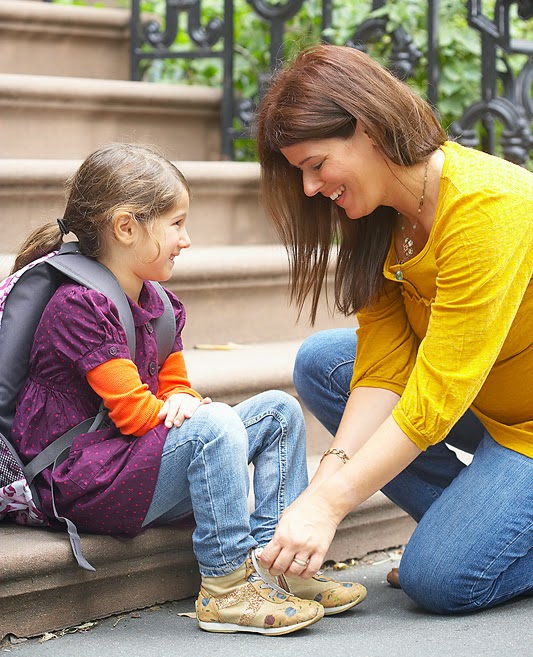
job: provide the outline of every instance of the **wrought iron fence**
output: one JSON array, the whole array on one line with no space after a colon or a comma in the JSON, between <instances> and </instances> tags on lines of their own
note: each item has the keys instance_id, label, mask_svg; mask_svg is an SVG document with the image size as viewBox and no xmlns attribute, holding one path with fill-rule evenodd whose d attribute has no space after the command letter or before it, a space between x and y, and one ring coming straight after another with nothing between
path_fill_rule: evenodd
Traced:
<instances>
[{"instance_id":1,"label":"wrought iron fence","mask_svg":"<svg viewBox=\"0 0 533 657\"><path fill-rule=\"evenodd\" d=\"M449 132L462 143L493 153L500 149L503 157L524 165L533 150L533 0L496 0L490 3L479 0L467 0L468 25L478 33L481 42L480 75L480 98L464 110L463 114L451 126ZM239 45L234 38L234 0L223 0L220 17L212 17L204 23L201 0L166 0L164 18L144 21L140 10L141 0L131 0L131 79L141 80L143 67L149 60L216 58L222 63L222 101L221 116L222 150L225 157L234 159L234 143L236 139L249 137L254 108L272 73L284 60L284 37L286 26L308 0L246 0L254 12L268 25L269 41L269 65L258 77L257 92L251 97L236 97L234 80L234 57ZM400 25L388 33L387 0L374 0L368 3L368 17L361 21L354 14L352 36L343 44L366 51L378 42L388 42L388 66L401 80L410 78L424 56L409 33ZM438 111L439 92L439 0L427 0L427 43L426 60L427 98ZM319 39L330 43L335 17L334 0L322 0ZM511 12L514 5L516 21L532 21L531 40L517 40L512 37ZM518 70L509 64L509 59L518 54L524 56L525 62ZM176 38L187 32L188 46L175 49ZM376 10L382 10L382 15L376 16Z\"/></svg>"}]
</instances>

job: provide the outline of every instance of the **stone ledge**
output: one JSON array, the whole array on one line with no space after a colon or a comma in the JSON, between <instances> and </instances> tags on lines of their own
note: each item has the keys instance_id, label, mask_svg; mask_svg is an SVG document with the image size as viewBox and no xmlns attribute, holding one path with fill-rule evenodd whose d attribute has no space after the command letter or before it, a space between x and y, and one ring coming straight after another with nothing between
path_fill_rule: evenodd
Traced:
<instances>
[{"instance_id":1,"label":"stone ledge","mask_svg":"<svg viewBox=\"0 0 533 657\"><path fill-rule=\"evenodd\" d=\"M9 633L20 637L31 636L167 601L197 596L199 576L191 545L191 529L168 527L151 529L133 540L83 534L82 539L83 552L96 569L96 574L79 569L74 560L66 533L2 524L0 528L0 608L0 639ZM415 524L379 492L342 522L328 554L327 559L341 560L400 545L407 541Z\"/></svg>"},{"instance_id":2,"label":"stone ledge","mask_svg":"<svg viewBox=\"0 0 533 657\"><path fill-rule=\"evenodd\" d=\"M82 158L100 145L113 141L130 141L156 144L170 159L197 160L220 160L220 122L219 115L221 90L205 87L42 75L0 74L0 105L2 116L0 135L3 156L9 158L75 159Z\"/></svg>"},{"instance_id":3,"label":"stone ledge","mask_svg":"<svg viewBox=\"0 0 533 657\"><path fill-rule=\"evenodd\" d=\"M32 106L38 102L38 109L71 106L92 111L97 110L108 111L117 108L125 112L159 115L167 112L177 116L186 114L198 117L206 116L218 118L221 96L221 91L210 87L117 80L94 79L43 75L24 75L5 73L0 74L1 104L4 107L15 104L19 106Z\"/></svg>"},{"instance_id":4,"label":"stone ledge","mask_svg":"<svg viewBox=\"0 0 533 657\"><path fill-rule=\"evenodd\" d=\"M177 167L185 174L191 188L191 203L188 226L193 243L193 252L199 245L220 246L230 244L262 244L275 242L274 229L267 220L258 199L259 189L259 164L250 162L204 161L187 161L176 162ZM1 225L4 252L14 248L31 229L62 215L65 205L64 183L79 167L81 160L42 160L13 158L0 160L0 201L3 211Z\"/></svg>"},{"instance_id":5,"label":"stone ledge","mask_svg":"<svg viewBox=\"0 0 533 657\"><path fill-rule=\"evenodd\" d=\"M1 0L0 5L0 71L6 73L68 76L72 75L94 78L129 79L129 59L130 11L125 9L98 9L76 6L64 6L53 3L14 0Z\"/></svg>"},{"instance_id":6,"label":"stone ledge","mask_svg":"<svg viewBox=\"0 0 533 657\"><path fill-rule=\"evenodd\" d=\"M32 636L49 630L68 627L84 622L166 601L197 595L199 576L191 547L191 529L161 528L152 529L134 539L116 539L111 537L82 535L83 552L97 570L95 574L80 569L73 559L67 534L3 524L0 528L0 551L2 555L0 570L0 638L9 632L18 636Z\"/></svg>"},{"instance_id":7,"label":"stone ledge","mask_svg":"<svg viewBox=\"0 0 533 657\"><path fill-rule=\"evenodd\" d=\"M98 28L129 29L129 10L114 8L93 8L78 6L67 6L56 4L50 4L29 0L22 2L18 0L0 0L0 19L3 28L8 22L17 25L22 29L31 29L39 32L38 25L42 26L47 25L59 26L63 29L71 27L77 30L83 27Z\"/></svg>"}]
</instances>

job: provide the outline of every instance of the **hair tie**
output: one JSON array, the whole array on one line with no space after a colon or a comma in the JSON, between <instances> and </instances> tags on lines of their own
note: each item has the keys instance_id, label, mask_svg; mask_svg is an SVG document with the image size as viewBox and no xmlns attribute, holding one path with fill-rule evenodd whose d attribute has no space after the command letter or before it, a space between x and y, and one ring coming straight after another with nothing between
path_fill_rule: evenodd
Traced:
<instances>
[{"instance_id":1,"label":"hair tie","mask_svg":"<svg viewBox=\"0 0 533 657\"><path fill-rule=\"evenodd\" d=\"M62 218L58 218L57 221L60 231L63 236L67 235L70 231L67 228Z\"/></svg>"}]
</instances>

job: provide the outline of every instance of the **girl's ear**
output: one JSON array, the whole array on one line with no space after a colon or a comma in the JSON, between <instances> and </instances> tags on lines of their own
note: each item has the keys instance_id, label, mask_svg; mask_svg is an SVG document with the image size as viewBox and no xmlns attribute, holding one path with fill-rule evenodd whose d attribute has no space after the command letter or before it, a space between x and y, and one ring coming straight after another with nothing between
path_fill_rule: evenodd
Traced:
<instances>
[{"instance_id":1,"label":"girl's ear","mask_svg":"<svg viewBox=\"0 0 533 657\"><path fill-rule=\"evenodd\" d=\"M137 234L138 225L131 213L123 211L119 211L114 215L112 223L112 231L115 238L122 244L129 245L135 241Z\"/></svg>"}]
</instances>

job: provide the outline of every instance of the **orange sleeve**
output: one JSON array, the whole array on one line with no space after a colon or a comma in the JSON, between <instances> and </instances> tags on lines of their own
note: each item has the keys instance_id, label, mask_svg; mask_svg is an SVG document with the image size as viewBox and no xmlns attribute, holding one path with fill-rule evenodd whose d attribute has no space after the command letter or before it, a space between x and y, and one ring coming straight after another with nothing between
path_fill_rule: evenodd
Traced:
<instances>
[{"instance_id":1,"label":"orange sleeve","mask_svg":"<svg viewBox=\"0 0 533 657\"><path fill-rule=\"evenodd\" d=\"M185 393L196 397L201 400L202 396L197 392L191 388L182 351L171 353L165 361L160 370L158 378L158 383L157 398L165 401L171 395L179 393Z\"/></svg>"},{"instance_id":2,"label":"orange sleeve","mask_svg":"<svg viewBox=\"0 0 533 657\"><path fill-rule=\"evenodd\" d=\"M109 416L124 435L141 436L162 422L157 417L164 403L150 392L147 385L142 383L136 366L131 360L116 358L103 363L86 373L86 377L90 386L102 399L109 412Z\"/></svg>"}]
</instances>

